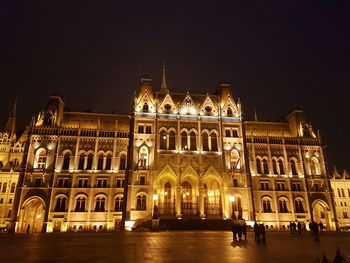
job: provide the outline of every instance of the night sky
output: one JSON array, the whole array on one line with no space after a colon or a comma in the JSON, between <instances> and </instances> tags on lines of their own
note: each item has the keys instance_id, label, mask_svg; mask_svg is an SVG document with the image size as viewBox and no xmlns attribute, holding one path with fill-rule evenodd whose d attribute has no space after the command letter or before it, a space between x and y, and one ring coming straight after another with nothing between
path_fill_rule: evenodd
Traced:
<instances>
[{"instance_id":1,"label":"night sky","mask_svg":"<svg viewBox=\"0 0 350 263\"><path fill-rule=\"evenodd\" d=\"M0 4L0 125L4 126L15 97L18 99L18 125L23 127L45 105L50 94L61 94L70 110L85 111L128 113L134 92L138 88L140 75L151 74L155 89L160 85L162 62L166 63L168 84L171 91L191 91L197 93L215 92L218 83L222 80L231 80L234 95L241 98L246 119L252 119L255 108L260 120L280 120L294 108L303 108L315 129L320 129L327 152L330 169L334 164L340 169L350 169L350 140L348 133L350 127L349 112L350 14L349 1L324 0L316 1L209 1L46 1L22 1L2 0Z\"/></svg>"}]
</instances>

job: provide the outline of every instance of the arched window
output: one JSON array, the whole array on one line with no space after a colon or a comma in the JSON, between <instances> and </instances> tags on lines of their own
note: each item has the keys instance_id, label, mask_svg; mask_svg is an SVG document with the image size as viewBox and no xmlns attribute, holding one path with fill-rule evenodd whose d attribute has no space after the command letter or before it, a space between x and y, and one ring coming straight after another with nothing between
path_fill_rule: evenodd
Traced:
<instances>
[{"instance_id":1,"label":"arched window","mask_svg":"<svg viewBox=\"0 0 350 263\"><path fill-rule=\"evenodd\" d=\"M295 212L298 213L303 213L305 212L303 206L303 201L299 199L298 199L296 200L295 201Z\"/></svg>"},{"instance_id":2,"label":"arched window","mask_svg":"<svg viewBox=\"0 0 350 263\"><path fill-rule=\"evenodd\" d=\"M115 202L114 211L117 212L122 212L123 201L123 197L116 197Z\"/></svg>"},{"instance_id":3,"label":"arched window","mask_svg":"<svg viewBox=\"0 0 350 263\"><path fill-rule=\"evenodd\" d=\"M165 182L164 191L164 202L168 203L171 202L171 185L168 181L166 184Z\"/></svg>"},{"instance_id":4,"label":"arched window","mask_svg":"<svg viewBox=\"0 0 350 263\"><path fill-rule=\"evenodd\" d=\"M78 197L76 200L75 212L85 212L85 210L86 198L84 197Z\"/></svg>"},{"instance_id":5,"label":"arched window","mask_svg":"<svg viewBox=\"0 0 350 263\"><path fill-rule=\"evenodd\" d=\"M93 211L98 212L105 212L105 200L107 200L103 197L100 197L96 198L95 206L95 210Z\"/></svg>"},{"instance_id":6,"label":"arched window","mask_svg":"<svg viewBox=\"0 0 350 263\"><path fill-rule=\"evenodd\" d=\"M46 165L47 156L46 151L45 149L41 148L42 149L38 150L37 155L37 168L42 169L44 169Z\"/></svg>"},{"instance_id":7,"label":"arched window","mask_svg":"<svg viewBox=\"0 0 350 263\"><path fill-rule=\"evenodd\" d=\"M106 158L106 165L105 170L111 170L112 166L111 168L112 159L112 155L110 154L108 154Z\"/></svg>"},{"instance_id":8,"label":"arched window","mask_svg":"<svg viewBox=\"0 0 350 263\"><path fill-rule=\"evenodd\" d=\"M264 175L265 174L269 174L268 167L268 163L266 159L264 159L262 160L263 170Z\"/></svg>"},{"instance_id":9,"label":"arched window","mask_svg":"<svg viewBox=\"0 0 350 263\"><path fill-rule=\"evenodd\" d=\"M196 133L192 131L190 134L190 150L194 151L197 150L196 137Z\"/></svg>"},{"instance_id":10,"label":"arched window","mask_svg":"<svg viewBox=\"0 0 350 263\"><path fill-rule=\"evenodd\" d=\"M81 153L79 156L79 160L78 169L80 170L84 170L84 168L86 156L84 153Z\"/></svg>"},{"instance_id":11,"label":"arched window","mask_svg":"<svg viewBox=\"0 0 350 263\"><path fill-rule=\"evenodd\" d=\"M279 212L282 213L288 213L287 202L286 200L282 199L281 198L278 202L279 206Z\"/></svg>"},{"instance_id":12,"label":"arched window","mask_svg":"<svg viewBox=\"0 0 350 263\"><path fill-rule=\"evenodd\" d=\"M148 112L149 111L149 107L146 101L143 106L143 112Z\"/></svg>"},{"instance_id":13,"label":"arched window","mask_svg":"<svg viewBox=\"0 0 350 263\"><path fill-rule=\"evenodd\" d=\"M211 151L218 151L217 141L217 137L216 133L211 133L210 137L211 139Z\"/></svg>"},{"instance_id":14,"label":"arched window","mask_svg":"<svg viewBox=\"0 0 350 263\"><path fill-rule=\"evenodd\" d=\"M2 193L5 193L7 189L7 183L5 182L4 181L2 189Z\"/></svg>"},{"instance_id":15,"label":"arched window","mask_svg":"<svg viewBox=\"0 0 350 263\"><path fill-rule=\"evenodd\" d=\"M293 159L291 159L291 169L292 175L297 175L298 174L297 171L297 165L295 160Z\"/></svg>"},{"instance_id":16,"label":"arched window","mask_svg":"<svg viewBox=\"0 0 350 263\"><path fill-rule=\"evenodd\" d=\"M239 152L235 149L234 148L231 152L230 160L231 168L232 170L236 170L240 169L240 159Z\"/></svg>"},{"instance_id":17,"label":"arched window","mask_svg":"<svg viewBox=\"0 0 350 263\"><path fill-rule=\"evenodd\" d=\"M163 129L160 134L160 149L167 149L167 135L165 131Z\"/></svg>"},{"instance_id":18,"label":"arched window","mask_svg":"<svg viewBox=\"0 0 350 263\"><path fill-rule=\"evenodd\" d=\"M146 168L148 167L149 163L149 150L146 146L142 146L140 149L139 154L139 167Z\"/></svg>"},{"instance_id":19,"label":"arched window","mask_svg":"<svg viewBox=\"0 0 350 263\"><path fill-rule=\"evenodd\" d=\"M100 153L98 157L97 170L103 170L104 155L103 153Z\"/></svg>"},{"instance_id":20,"label":"arched window","mask_svg":"<svg viewBox=\"0 0 350 263\"><path fill-rule=\"evenodd\" d=\"M181 184L183 193L183 199L184 203L192 203L192 185L188 182L186 181Z\"/></svg>"},{"instance_id":21,"label":"arched window","mask_svg":"<svg viewBox=\"0 0 350 263\"><path fill-rule=\"evenodd\" d=\"M12 182L11 187L10 193L14 193L15 192L16 184L17 183L13 183ZM1 184L0 186L1 188Z\"/></svg>"},{"instance_id":22,"label":"arched window","mask_svg":"<svg viewBox=\"0 0 350 263\"><path fill-rule=\"evenodd\" d=\"M227 115L228 117L232 117L233 113L232 114L232 110L229 106L227 109Z\"/></svg>"},{"instance_id":23,"label":"arched window","mask_svg":"<svg viewBox=\"0 0 350 263\"><path fill-rule=\"evenodd\" d=\"M68 152L67 151L64 155L63 159L63 163L62 168L63 170L67 170L69 169L70 159L70 153Z\"/></svg>"},{"instance_id":24,"label":"arched window","mask_svg":"<svg viewBox=\"0 0 350 263\"><path fill-rule=\"evenodd\" d=\"M126 155L124 154L123 153L120 157L119 171L120 170L125 170L126 168Z\"/></svg>"},{"instance_id":25,"label":"arched window","mask_svg":"<svg viewBox=\"0 0 350 263\"><path fill-rule=\"evenodd\" d=\"M278 174L277 167L277 161L274 159L272 159L273 172L276 176Z\"/></svg>"},{"instance_id":26,"label":"arched window","mask_svg":"<svg viewBox=\"0 0 350 263\"><path fill-rule=\"evenodd\" d=\"M262 174L261 164L261 160L260 159L256 159L257 174Z\"/></svg>"},{"instance_id":27,"label":"arched window","mask_svg":"<svg viewBox=\"0 0 350 263\"><path fill-rule=\"evenodd\" d=\"M90 152L87 158L87 163L86 170L92 170L93 158L93 154L91 153Z\"/></svg>"},{"instance_id":28,"label":"arched window","mask_svg":"<svg viewBox=\"0 0 350 263\"><path fill-rule=\"evenodd\" d=\"M342 197L345 197L345 193L344 189L341 189L342 195Z\"/></svg>"},{"instance_id":29,"label":"arched window","mask_svg":"<svg viewBox=\"0 0 350 263\"><path fill-rule=\"evenodd\" d=\"M57 212L64 212L66 208L66 197L59 197L56 199L56 203L54 211Z\"/></svg>"},{"instance_id":30,"label":"arched window","mask_svg":"<svg viewBox=\"0 0 350 263\"><path fill-rule=\"evenodd\" d=\"M272 212L271 205L271 199L268 198L264 198L262 201L263 212L266 213L270 213Z\"/></svg>"},{"instance_id":31,"label":"arched window","mask_svg":"<svg viewBox=\"0 0 350 263\"><path fill-rule=\"evenodd\" d=\"M169 134L169 148L170 150L174 150L176 149L176 145L175 141L176 141L175 133L174 131L170 131Z\"/></svg>"},{"instance_id":32,"label":"arched window","mask_svg":"<svg viewBox=\"0 0 350 263\"><path fill-rule=\"evenodd\" d=\"M207 133L203 133L202 136L203 151L209 151L209 142L208 144L209 137Z\"/></svg>"},{"instance_id":33,"label":"arched window","mask_svg":"<svg viewBox=\"0 0 350 263\"><path fill-rule=\"evenodd\" d=\"M311 157L310 164L310 172L311 174L309 175L320 175L320 167L319 162L317 158L313 157L312 159Z\"/></svg>"},{"instance_id":34,"label":"arched window","mask_svg":"<svg viewBox=\"0 0 350 263\"><path fill-rule=\"evenodd\" d=\"M188 144L187 146L188 142L187 134L184 130L181 134L181 149L184 150L188 150Z\"/></svg>"},{"instance_id":35,"label":"arched window","mask_svg":"<svg viewBox=\"0 0 350 263\"><path fill-rule=\"evenodd\" d=\"M278 161L279 170L279 174L283 175L284 173L285 175L285 171L283 162L280 158Z\"/></svg>"},{"instance_id":36,"label":"arched window","mask_svg":"<svg viewBox=\"0 0 350 263\"><path fill-rule=\"evenodd\" d=\"M14 159L12 162L11 168L14 170L18 168L19 168L19 160L18 159Z\"/></svg>"},{"instance_id":37,"label":"arched window","mask_svg":"<svg viewBox=\"0 0 350 263\"><path fill-rule=\"evenodd\" d=\"M142 211L146 210L146 200L147 200L145 195L138 195L137 197L137 201L136 210L138 210Z\"/></svg>"}]
</instances>

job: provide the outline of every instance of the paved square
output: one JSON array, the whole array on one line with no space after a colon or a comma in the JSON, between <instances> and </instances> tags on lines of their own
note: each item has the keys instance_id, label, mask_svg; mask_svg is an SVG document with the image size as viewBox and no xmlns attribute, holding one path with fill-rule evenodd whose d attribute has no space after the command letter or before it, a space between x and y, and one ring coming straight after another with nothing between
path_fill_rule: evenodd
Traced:
<instances>
[{"instance_id":1,"label":"paved square","mask_svg":"<svg viewBox=\"0 0 350 263\"><path fill-rule=\"evenodd\" d=\"M258 244L254 240L253 233L248 233L248 241L232 244L232 236L230 232L220 231L174 231L170 232L125 232L103 233L63 233L41 234L0 234L0 262L113 262L180 262L184 263L203 262L225 263L230 262L271 262L286 263L290 262L311 263L315 262L315 258L320 256L323 251L333 259L337 245L345 255L350 255L350 233L321 233L320 242L314 242L309 233L304 233L300 236L288 233L272 232L267 232L267 242Z\"/></svg>"}]
</instances>

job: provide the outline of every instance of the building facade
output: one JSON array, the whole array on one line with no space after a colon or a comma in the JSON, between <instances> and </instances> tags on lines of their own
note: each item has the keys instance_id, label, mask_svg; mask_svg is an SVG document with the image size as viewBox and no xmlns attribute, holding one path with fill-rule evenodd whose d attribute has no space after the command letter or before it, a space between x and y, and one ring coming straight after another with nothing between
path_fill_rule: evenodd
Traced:
<instances>
[{"instance_id":1,"label":"building facade","mask_svg":"<svg viewBox=\"0 0 350 263\"><path fill-rule=\"evenodd\" d=\"M165 219L201 218L206 219L244 219L250 224L255 221L263 222L269 229L287 229L291 221L300 221L307 226L310 221L323 222L329 230L335 230L339 224L350 224L347 218L339 218L348 203L339 211L339 202L331 187L349 189L345 177L341 182L328 174L321 139L313 130L302 111L298 110L289 114L284 122L271 122L247 121L243 119L241 102L233 94L229 83L221 83L217 94L174 93L167 88L164 70L161 88L154 90L151 79L142 77L140 88L134 99L133 108L131 115L105 114L67 111L62 98L51 96L48 104L32 121L18 141L15 136L14 124L7 126L1 138L1 167L0 178L3 187L6 182L5 192L0 192L5 204L0 204L1 224L17 232L87 231L116 230L120 228L123 206L127 205L124 219L131 225L135 222L150 220L155 212ZM8 121L15 121L15 110ZM343 199L349 199L350 191L347 196L338 196Z\"/></svg>"}]
</instances>

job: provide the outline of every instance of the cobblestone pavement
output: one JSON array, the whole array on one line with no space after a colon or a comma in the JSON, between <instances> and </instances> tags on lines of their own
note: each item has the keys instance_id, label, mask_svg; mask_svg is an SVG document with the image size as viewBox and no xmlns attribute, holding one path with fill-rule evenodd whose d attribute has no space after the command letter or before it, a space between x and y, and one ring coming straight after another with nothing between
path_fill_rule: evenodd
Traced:
<instances>
[{"instance_id":1,"label":"cobblestone pavement","mask_svg":"<svg viewBox=\"0 0 350 263\"><path fill-rule=\"evenodd\" d=\"M304 233L300 236L287 233L267 232L267 240L265 244L254 242L253 233L249 233L247 242L232 243L232 237L230 232L218 231L175 231L171 232L126 232L104 233L63 233L41 234L0 234L0 263L17 262L127 262L179 262L183 263L202 262L220 263L233 262L247 262L251 263L270 262L286 263L290 262L297 263L307 262L311 263L315 262L315 258L320 257L323 251L333 259L336 247L340 248L343 253L350 256L350 233L322 233L319 242L314 242L309 233Z\"/></svg>"}]
</instances>

